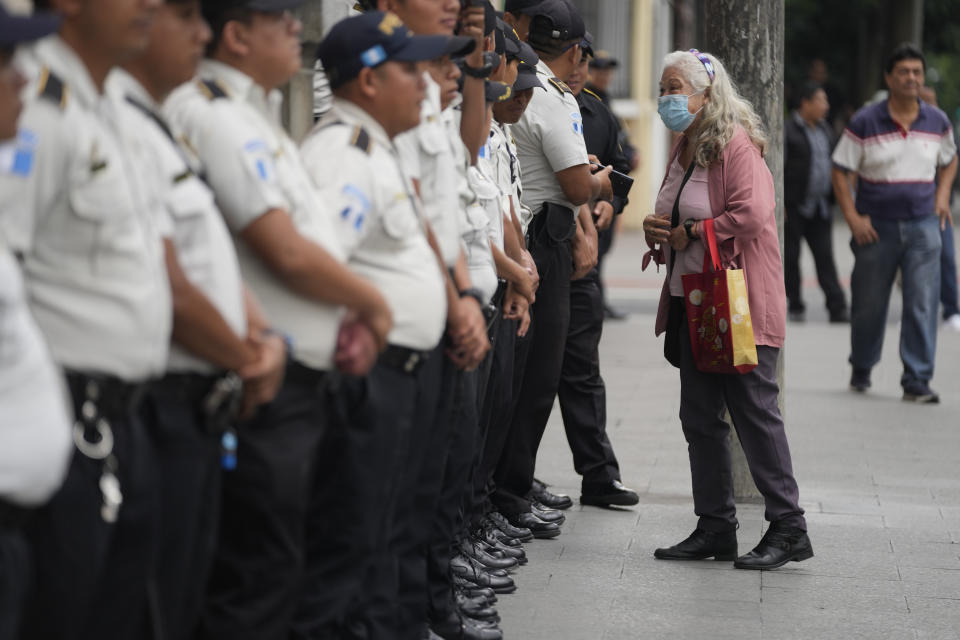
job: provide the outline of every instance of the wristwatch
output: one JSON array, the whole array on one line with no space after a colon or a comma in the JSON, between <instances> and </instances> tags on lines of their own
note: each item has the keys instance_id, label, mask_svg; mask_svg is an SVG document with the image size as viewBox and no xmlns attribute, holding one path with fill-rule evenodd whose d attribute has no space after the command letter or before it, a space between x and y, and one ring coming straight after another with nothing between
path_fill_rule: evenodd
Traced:
<instances>
[{"instance_id":1,"label":"wristwatch","mask_svg":"<svg viewBox=\"0 0 960 640\"><path fill-rule=\"evenodd\" d=\"M693 240L696 238L693 234L693 228L696 223L696 219L689 218L684 220L683 225L686 235L689 240Z\"/></svg>"},{"instance_id":2,"label":"wristwatch","mask_svg":"<svg viewBox=\"0 0 960 640\"><path fill-rule=\"evenodd\" d=\"M463 290L459 292L460 298L471 297L475 299L478 303L482 310L486 304L483 292L476 288L471 287Z\"/></svg>"},{"instance_id":3,"label":"wristwatch","mask_svg":"<svg viewBox=\"0 0 960 640\"><path fill-rule=\"evenodd\" d=\"M461 69L464 74L471 77L481 79L488 79L496 65L492 64L490 61L485 59L485 64L480 67L473 67L463 62Z\"/></svg>"}]
</instances>

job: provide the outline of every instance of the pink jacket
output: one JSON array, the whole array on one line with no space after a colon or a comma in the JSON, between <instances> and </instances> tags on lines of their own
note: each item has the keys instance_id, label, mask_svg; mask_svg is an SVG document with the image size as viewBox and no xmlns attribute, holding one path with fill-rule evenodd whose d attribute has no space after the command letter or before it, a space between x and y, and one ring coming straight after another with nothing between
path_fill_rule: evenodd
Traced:
<instances>
[{"instance_id":1,"label":"pink jacket","mask_svg":"<svg viewBox=\"0 0 960 640\"><path fill-rule=\"evenodd\" d=\"M722 153L722 162L712 164L708 172L708 188L722 264L726 267L734 264L744 270L755 340L758 345L782 347L785 335L786 304L783 271L775 213L775 191L771 174L759 152L743 128L739 128ZM670 297L668 272L662 292L655 327L656 336L665 331ZM668 168L687 142L687 137L680 135L672 148ZM662 253L655 258L664 264ZM700 239L706 246L706 239Z\"/></svg>"}]
</instances>

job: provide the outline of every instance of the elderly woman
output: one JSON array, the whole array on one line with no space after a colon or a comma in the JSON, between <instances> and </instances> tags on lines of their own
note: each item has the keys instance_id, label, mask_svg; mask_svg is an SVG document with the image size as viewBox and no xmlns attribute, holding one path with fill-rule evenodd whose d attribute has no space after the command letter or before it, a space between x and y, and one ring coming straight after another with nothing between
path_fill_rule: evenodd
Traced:
<instances>
[{"instance_id":1,"label":"elderly woman","mask_svg":"<svg viewBox=\"0 0 960 640\"><path fill-rule=\"evenodd\" d=\"M671 547L655 550L655 558L678 560L706 559L731 560L740 569L770 569L812 557L783 423L778 404L776 365L785 335L785 296L776 222L773 179L762 157L767 144L760 120L750 104L741 97L717 58L693 50L672 52L664 58L658 110L665 125L677 133L653 215L643 220L646 238L658 261L668 266L656 323L656 334L666 333L665 355L681 372L680 418L689 453L697 528L688 538ZM702 220L713 218L721 263L744 269L759 364L751 372L739 375L700 372L695 365L683 302L682 274L702 271L706 243ZM723 418L728 409L742 444L754 480L765 501L765 517L771 524L758 545L750 553L737 558L736 517L733 489L728 425Z\"/></svg>"}]
</instances>

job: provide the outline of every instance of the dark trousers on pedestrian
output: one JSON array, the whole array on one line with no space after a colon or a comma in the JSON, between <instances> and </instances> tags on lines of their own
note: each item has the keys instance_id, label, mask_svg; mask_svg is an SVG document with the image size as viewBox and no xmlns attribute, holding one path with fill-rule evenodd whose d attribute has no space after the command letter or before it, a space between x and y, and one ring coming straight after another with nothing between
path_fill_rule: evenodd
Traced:
<instances>
[{"instance_id":1,"label":"dark trousers on pedestrian","mask_svg":"<svg viewBox=\"0 0 960 640\"><path fill-rule=\"evenodd\" d=\"M395 455L401 435L410 432L416 394L416 377L379 362L366 377L342 377L334 375L328 386L329 418L328 433L319 452L307 525L306 575L297 608L291 639L326 639L365 638L372 626L364 586L375 561L385 557L392 516L390 496L400 464Z\"/></svg>"},{"instance_id":2,"label":"dark trousers on pedestrian","mask_svg":"<svg viewBox=\"0 0 960 640\"><path fill-rule=\"evenodd\" d=\"M199 619L216 545L220 498L220 434L212 431L207 417L203 415L202 403L216 380L215 376L177 374L169 375L151 386L145 397L142 416L157 453L160 505L160 537L156 578L156 624L162 639L177 640L191 637Z\"/></svg>"},{"instance_id":3,"label":"dark trousers on pedestrian","mask_svg":"<svg viewBox=\"0 0 960 640\"><path fill-rule=\"evenodd\" d=\"M813 255L818 281L826 299L826 306L831 316L840 313L846 308L845 296L839 282L833 253L832 238L832 220L818 216L807 218L792 210L786 217L784 233L784 273L786 293L790 311L801 312L805 310L802 294L802 281L800 269L801 242L805 239Z\"/></svg>"},{"instance_id":4,"label":"dark trousers on pedestrian","mask_svg":"<svg viewBox=\"0 0 960 640\"><path fill-rule=\"evenodd\" d=\"M941 236L938 217L931 214L920 218L898 221L873 219L872 223L878 235L876 242L861 246L850 241L855 260L851 281L851 349L850 362L855 369L869 370L880 361L891 293L898 269L901 273L903 298L900 337L900 354L903 365L902 386L928 383L933 378L938 324L937 312L941 278L940 272Z\"/></svg>"},{"instance_id":5,"label":"dark trousers on pedestrian","mask_svg":"<svg viewBox=\"0 0 960 640\"><path fill-rule=\"evenodd\" d=\"M30 565L30 551L20 527L2 522L2 512L0 515L0 640L20 640L20 625L23 607L32 576ZM0 504L1 513L4 505Z\"/></svg>"},{"instance_id":6,"label":"dark trousers on pedestrian","mask_svg":"<svg viewBox=\"0 0 960 640\"><path fill-rule=\"evenodd\" d=\"M223 474L221 515L217 549L197 638L224 640L272 640L288 637L304 574L306 516L313 485L313 475L327 421L324 388L327 374L290 361L283 385L274 401L259 408L254 418L240 423L237 428L238 443L236 468Z\"/></svg>"},{"instance_id":7,"label":"dark trousers on pedestrian","mask_svg":"<svg viewBox=\"0 0 960 640\"><path fill-rule=\"evenodd\" d=\"M98 410L110 424L113 437L113 449L123 501L114 523L106 522L100 513L104 498L99 487L105 464L75 451L63 485L46 506L37 511L24 529L31 548L34 579L22 625L23 640L104 639L124 640L149 636L148 587L154 573L158 540L159 510L155 451L139 415L142 392L122 383L101 384ZM81 415L81 407L87 400L87 377L75 374L67 374L75 413Z\"/></svg>"},{"instance_id":8,"label":"dark trousers on pedestrian","mask_svg":"<svg viewBox=\"0 0 960 640\"><path fill-rule=\"evenodd\" d=\"M960 306L958 306L958 286L954 230L953 224L948 224L941 232L942 240L941 263L941 277L940 296L942 316L944 320L954 315L960 314Z\"/></svg>"},{"instance_id":9,"label":"dark trousers on pedestrian","mask_svg":"<svg viewBox=\"0 0 960 640\"><path fill-rule=\"evenodd\" d=\"M599 285L599 271L595 268L585 277L570 283L570 322L564 352L558 396L567 439L572 452L575 470L581 475L583 488L600 487L620 479L619 466L606 431L606 400L605 383L600 373L599 346L602 333L604 314L602 294Z\"/></svg>"},{"instance_id":10,"label":"dark trousers on pedestrian","mask_svg":"<svg viewBox=\"0 0 960 640\"><path fill-rule=\"evenodd\" d=\"M725 419L725 410L729 413L740 440L753 479L765 502L765 518L771 522L777 521L806 530L783 421L778 404L779 388L775 371L780 349L767 346L757 346L759 365L747 374L722 374L701 372L695 367L685 313L680 330L680 374L681 386L680 419L689 452L695 513L699 517L698 528L715 532L729 532L737 529L730 447L730 428Z\"/></svg>"},{"instance_id":11,"label":"dark trousers on pedestrian","mask_svg":"<svg viewBox=\"0 0 960 640\"><path fill-rule=\"evenodd\" d=\"M555 400L559 385L565 345L570 319L570 280L573 269L569 242L573 228L563 231L558 219L559 215L568 215L571 226L574 222L571 211L543 211L531 221L529 249L535 261L541 280L531 313L532 319L527 365L524 369L509 435L495 476L496 490L493 500L500 511L509 517L531 510L528 495L532 486L538 449Z\"/></svg>"}]
</instances>

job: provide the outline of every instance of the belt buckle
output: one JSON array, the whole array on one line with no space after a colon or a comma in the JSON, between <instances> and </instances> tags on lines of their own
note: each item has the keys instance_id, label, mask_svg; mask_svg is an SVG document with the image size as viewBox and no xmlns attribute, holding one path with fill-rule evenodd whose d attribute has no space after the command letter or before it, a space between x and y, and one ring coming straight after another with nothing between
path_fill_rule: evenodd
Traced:
<instances>
[{"instance_id":1,"label":"belt buckle","mask_svg":"<svg viewBox=\"0 0 960 640\"><path fill-rule=\"evenodd\" d=\"M409 374L413 373L420 361L421 355L416 352L412 352L408 357L403 367L404 371Z\"/></svg>"}]
</instances>

